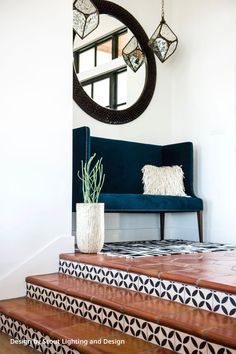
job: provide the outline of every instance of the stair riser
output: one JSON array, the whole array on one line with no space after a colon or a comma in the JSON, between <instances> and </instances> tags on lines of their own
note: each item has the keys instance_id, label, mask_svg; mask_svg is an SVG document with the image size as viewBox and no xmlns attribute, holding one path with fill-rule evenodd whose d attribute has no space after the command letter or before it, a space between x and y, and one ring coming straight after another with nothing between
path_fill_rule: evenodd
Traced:
<instances>
[{"instance_id":1,"label":"stair riser","mask_svg":"<svg viewBox=\"0 0 236 354\"><path fill-rule=\"evenodd\" d=\"M205 340L164 326L125 314L119 312L96 304L55 291L32 284L27 284L27 296L31 298L65 310L71 313L115 329L130 335L153 343L179 353L193 353L196 351L197 354L218 354L220 349L221 353L236 354L236 351L214 343L206 342Z\"/></svg>"},{"instance_id":2,"label":"stair riser","mask_svg":"<svg viewBox=\"0 0 236 354\"><path fill-rule=\"evenodd\" d=\"M70 275L75 277L97 282L104 284L127 289L143 293L184 304L193 307L202 309L236 318L236 295L199 287L193 285L181 283L173 281L164 280L135 273L127 272L116 269L102 267L79 263L60 259L59 272Z\"/></svg>"},{"instance_id":3,"label":"stair riser","mask_svg":"<svg viewBox=\"0 0 236 354\"><path fill-rule=\"evenodd\" d=\"M9 317L1 313L0 314L0 331L19 341L21 341L25 343L32 348L42 353L53 354L57 353L64 354L82 354L75 349L71 349L66 345L62 345L64 344L57 343L57 340L52 340L49 336L44 334L39 331L32 328L28 326L23 323ZM17 349L17 344L11 344Z\"/></svg>"}]
</instances>

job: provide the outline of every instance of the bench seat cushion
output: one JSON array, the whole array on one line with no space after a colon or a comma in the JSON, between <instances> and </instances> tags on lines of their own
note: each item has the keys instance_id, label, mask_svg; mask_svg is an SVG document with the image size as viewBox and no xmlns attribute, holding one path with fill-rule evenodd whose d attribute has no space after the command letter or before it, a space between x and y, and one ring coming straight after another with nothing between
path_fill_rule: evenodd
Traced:
<instances>
[{"instance_id":1,"label":"bench seat cushion","mask_svg":"<svg viewBox=\"0 0 236 354\"><path fill-rule=\"evenodd\" d=\"M202 199L195 197L164 196L155 195L133 194L117 194L101 193L100 195L99 202L105 203L105 211L110 212L191 212L203 210L203 204Z\"/></svg>"}]
</instances>

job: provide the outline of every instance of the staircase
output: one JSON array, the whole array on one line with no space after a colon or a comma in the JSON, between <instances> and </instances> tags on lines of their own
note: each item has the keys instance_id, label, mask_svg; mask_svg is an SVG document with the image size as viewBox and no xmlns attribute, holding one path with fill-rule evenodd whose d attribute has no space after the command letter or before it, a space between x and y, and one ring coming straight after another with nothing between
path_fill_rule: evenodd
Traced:
<instances>
[{"instance_id":1,"label":"staircase","mask_svg":"<svg viewBox=\"0 0 236 354\"><path fill-rule=\"evenodd\" d=\"M121 354L175 353L198 354L236 354L236 299L233 287L229 285L223 288L211 282L196 285L193 272L183 278L178 264L173 263L173 256L132 259L100 255L85 255L76 253L60 255L59 273L26 277L27 297L0 301L0 330L19 341L23 341L42 353L50 353ZM171 276L168 272L170 266L168 262L172 262ZM235 256L228 252L229 258Z\"/></svg>"}]
</instances>

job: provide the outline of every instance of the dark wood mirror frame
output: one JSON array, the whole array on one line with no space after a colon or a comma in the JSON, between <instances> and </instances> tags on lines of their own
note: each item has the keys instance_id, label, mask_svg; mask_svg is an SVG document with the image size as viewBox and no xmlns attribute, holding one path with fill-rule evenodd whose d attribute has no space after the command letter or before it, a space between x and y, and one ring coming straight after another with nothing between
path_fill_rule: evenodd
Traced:
<instances>
[{"instance_id":1,"label":"dark wood mirror frame","mask_svg":"<svg viewBox=\"0 0 236 354\"><path fill-rule=\"evenodd\" d=\"M143 113L148 106L152 98L156 84L156 66L154 54L148 45L148 38L144 30L137 20L126 10L120 6L109 1L101 0L93 0L94 5L97 7L100 14L107 14L119 20L130 29L140 44L140 45L146 56L146 76L143 90L137 101L133 105L126 109L122 110L112 110L99 105L88 96L79 82L75 69L73 71L73 99L88 115L99 121L109 124L124 124L133 121ZM74 31L73 37L74 39L76 35Z\"/></svg>"}]
</instances>

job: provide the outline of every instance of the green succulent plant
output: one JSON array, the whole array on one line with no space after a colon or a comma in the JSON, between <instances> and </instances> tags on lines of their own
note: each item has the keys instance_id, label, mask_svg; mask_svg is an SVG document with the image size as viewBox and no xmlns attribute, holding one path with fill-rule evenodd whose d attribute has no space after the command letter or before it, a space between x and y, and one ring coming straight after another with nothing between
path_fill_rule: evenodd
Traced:
<instances>
[{"instance_id":1,"label":"green succulent plant","mask_svg":"<svg viewBox=\"0 0 236 354\"><path fill-rule=\"evenodd\" d=\"M99 159L92 167L92 163L93 163L96 156L96 154L94 154L88 161L88 162L81 161L81 175L79 170L78 175L78 177L81 179L82 183L82 189L84 201L84 203L98 203L99 196L104 183L105 177L103 170L102 158Z\"/></svg>"}]
</instances>

